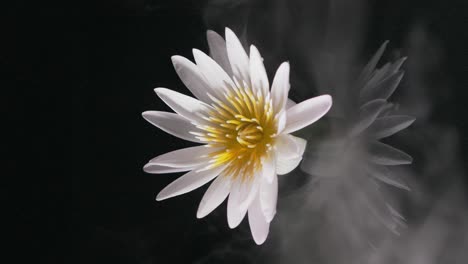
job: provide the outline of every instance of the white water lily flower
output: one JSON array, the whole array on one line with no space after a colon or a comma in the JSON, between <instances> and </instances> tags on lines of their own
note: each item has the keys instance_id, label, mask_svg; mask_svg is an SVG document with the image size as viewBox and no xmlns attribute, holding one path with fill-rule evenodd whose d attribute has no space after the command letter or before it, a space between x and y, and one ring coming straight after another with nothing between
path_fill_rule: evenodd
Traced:
<instances>
[{"instance_id":1,"label":"white water lily flower","mask_svg":"<svg viewBox=\"0 0 468 264\"><path fill-rule=\"evenodd\" d=\"M240 224L247 212L252 235L257 244L262 244L267 238L270 223L275 215L278 190L278 175L289 173L300 163L306 144L305 140L288 134L313 123L327 113L333 103L329 94L315 97L298 104L288 101L289 83L289 62L283 62L277 71L270 88L262 57L255 46L250 46L250 55L246 53L238 38L230 29L226 28L226 40L211 30L207 34L211 57L194 48L193 53L196 64L181 56L172 56L172 62L180 78L197 99L165 88L156 88L154 92L177 113L150 111L142 113L145 119L162 130L180 138L198 143L203 145L173 151L150 160L143 169L149 173L168 173L189 171L162 190L157 196L158 201L187 193L213 180L202 199L196 217L201 218L209 214L228 197L227 214L229 228L235 228Z\"/></svg>"}]
</instances>

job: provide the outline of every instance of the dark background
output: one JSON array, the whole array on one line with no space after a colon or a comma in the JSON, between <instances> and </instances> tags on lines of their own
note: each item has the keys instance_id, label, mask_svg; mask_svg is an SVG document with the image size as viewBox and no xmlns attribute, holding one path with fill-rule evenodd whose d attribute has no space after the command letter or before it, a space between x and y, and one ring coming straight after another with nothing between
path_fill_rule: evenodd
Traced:
<instances>
[{"instance_id":1,"label":"dark background","mask_svg":"<svg viewBox=\"0 0 468 264\"><path fill-rule=\"evenodd\" d=\"M3 11L6 15L1 27L3 33L1 63L1 85L20 100L13 102L6 99L2 104L9 113L16 113L20 116L6 118L11 124L8 133L21 138L9 154L25 161L32 159L38 167L31 168L23 163L7 165L13 170L25 170L32 176L31 185L22 187L22 195L15 195L14 215L19 217L21 228L15 231L13 243L21 244L30 233L40 238L32 243L35 252L47 253L49 263L191 263L201 259L215 248L244 232L227 228L224 205L204 219L196 220L195 213L205 187L169 201L155 202L155 194L174 179L174 175L150 175L143 172L142 167L149 158L190 144L162 132L143 120L140 114L146 110L169 110L153 93L153 88L161 86L187 93L173 69L170 58L175 53L191 58L191 48L206 50L205 32L208 27L203 15L208 1L170 1L118 0L45 7L42 2L31 4L21 1ZM384 39L391 39L393 47L400 47L412 23L421 19L444 52L443 74L453 85L441 87L442 91L432 91L428 96L437 97L443 94L435 104L435 114L429 118L436 122L453 126L460 135L460 157L465 162L468 152L468 119L466 103L468 98L467 27L467 5L460 1L375 1L368 4L370 19L363 42L366 56L372 53ZM268 5L268 1L256 1L252 8L260 10ZM248 239L241 248L255 248L254 243ZM218 32L226 25L216 24ZM270 73L276 66L267 66Z\"/></svg>"}]
</instances>

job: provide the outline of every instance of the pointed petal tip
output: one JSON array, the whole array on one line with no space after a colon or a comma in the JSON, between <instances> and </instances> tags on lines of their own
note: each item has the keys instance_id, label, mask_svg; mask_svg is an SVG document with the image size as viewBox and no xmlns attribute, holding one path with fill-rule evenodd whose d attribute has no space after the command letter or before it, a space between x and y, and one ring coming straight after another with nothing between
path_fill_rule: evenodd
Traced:
<instances>
[{"instance_id":1,"label":"pointed petal tip","mask_svg":"<svg viewBox=\"0 0 468 264\"><path fill-rule=\"evenodd\" d=\"M329 111L333 104L333 100L332 96L328 94L324 94L316 97L315 98L322 100L325 105L326 103L326 107L324 115Z\"/></svg>"},{"instance_id":2,"label":"pointed petal tip","mask_svg":"<svg viewBox=\"0 0 468 264\"><path fill-rule=\"evenodd\" d=\"M273 107L279 111L284 110L288 100L288 95L290 88L290 81L289 77L290 69L288 62L283 62L277 69L272 82L270 92L272 100L274 104Z\"/></svg>"},{"instance_id":3,"label":"pointed petal tip","mask_svg":"<svg viewBox=\"0 0 468 264\"><path fill-rule=\"evenodd\" d=\"M251 44L250 47L250 52L254 51L255 52L260 55L260 52L258 48L253 44Z\"/></svg>"},{"instance_id":4,"label":"pointed petal tip","mask_svg":"<svg viewBox=\"0 0 468 264\"><path fill-rule=\"evenodd\" d=\"M230 229L234 229L238 227L243 221L245 217L245 212L240 212L241 216L240 217L232 218L232 219L228 217L228 225Z\"/></svg>"},{"instance_id":5,"label":"pointed petal tip","mask_svg":"<svg viewBox=\"0 0 468 264\"><path fill-rule=\"evenodd\" d=\"M233 229L237 227L240 223L236 223L229 220L229 217L228 220L228 225L230 229Z\"/></svg>"},{"instance_id":6,"label":"pointed petal tip","mask_svg":"<svg viewBox=\"0 0 468 264\"><path fill-rule=\"evenodd\" d=\"M164 97L170 97L170 94L175 92L171 90L166 88L160 87L158 87L154 89L154 91L158 97L165 101Z\"/></svg>"},{"instance_id":7,"label":"pointed petal tip","mask_svg":"<svg viewBox=\"0 0 468 264\"><path fill-rule=\"evenodd\" d=\"M167 166L160 165L150 162L149 162L143 166L143 171L150 174L162 174L171 173L182 172L187 171L191 169L190 167L179 167L179 168Z\"/></svg>"},{"instance_id":8,"label":"pointed petal tip","mask_svg":"<svg viewBox=\"0 0 468 264\"><path fill-rule=\"evenodd\" d=\"M158 116L158 117L162 115L161 113L165 113L165 112L150 110L146 111L145 111L141 113L141 116L146 120L151 123L152 123L151 118L151 117Z\"/></svg>"},{"instance_id":9,"label":"pointed petal tip","mask_svg":"<svg viewBox=\"0 0 468 264\"><path fill-rule=\"evenodd\" d=\"M166 190L165 188L159 192L156 197L156 201L162 201L173 197L178 195L170 195L172 194L165 191Z\"/></svg>"},{"instance_id":10,"label":"pointed petal tip","mask_svg":"<svg viewBox=\"0 0 468 264\"><path fill-rule=\"evenodd\" d=\"M228 210L227 219L228 225L230 229L233 229L239 226L242 222L245 217L246 211L236 210L236 212L232 212L233 208L230 208L229 199L228 201ZM231 209L231 214L230 212Z\"/></svg>"},{"instance_id":11,"label":"pointed petal tip","mask_svg":"<svg viewBox=\"0 0 468 264\"><path fill-rule=\"evenodd\" d=\"M332 105L333 101L332 96L328 94L325 94L320 96L323 96L324 100L329 102L330 106Z\"/></svg>"},{"instance_id":12,"label":"pointed petal tip","mask_svg":"<svg viewBox=\"0 0 468 264\"><path fill-rule=\"evenodd\" d=\"M160 87L156 87L158 88L154 88L154 92L159 96L160 96L167 92L167 91L171 91L169 89Z\"/></svg>"},{"instance_id":13,"label":"pointed petal tip","mask_svg":"<svg viewBox=\"0 0 468 264\"><path fill-rule=\"evenodd\" d=\"M182 60L186 58L185 57L178 55L173 55L172 57L171 55L171 60L173 64L174 65L178 63Z\"/></svg>"},{"instance_id":14,"label":"pointed petal tip","mask_svg":"<svg viewBox=\"0 0 468 264\"><path fill-rule=\"evenodd\" d=\"M212 37L216 37L220 36L216 31L209 29L206 31L207 38Z\"/></svg>"},{"instance_id":15,"label":"pointed petal tip","mask_svg":"<svg viewBox=\"0 0 468 264\"><path fill-rule=\"evenodd\" d=\"M261 245L265 242L267 237L266 236L264 237L258 238L254 237L254 241L257 245Z\"/></svg>"},{"instance_id":16,"label":"pointed petal tip","mask_svg":"<svg viewBox=\"0 0 468 264\"><path fill-rule=\"evenodd\" d=\"M260 201L257 196L256 200L249 209L248 216L249 224L252 236L256 244L259 245L263 244L268 237L270 224L269 223L263 214Z\"/></svg>"},{"instance_id":17,"label":"pointed petal tip","mask_svg":"<svg viewBox=\"0 0 468 264\"><path fill-rule=\"evenodd\" d=\"M284 70L286 74L287 73L289 77L290 68L290 64L289 61L284 61L279 67L280 68L282 68L283 72Z\"/></svg>"},{"instance_id":18,"label":"pointed petal tip","mask_svg":"<svg viewBox=\"0 0 468 264\"><path fill-rule=\"evenodd\" d=\"M218 41L225 41L223 37L215 31L210 29L206 31L206 38L207 38L210 49L211 52L211 44L214 44L209 42Z\"/></svg>"},{"instance_id":19,"label":"pointed petal tip","mask_svg":"<svg viewBox=\"0 0 468 264\"><path fill-rule=\"evenodd\" d=\"M165 188L160 191L159 192L156 196L156 199L155 200L159 202L166 199L172 197L166 194L168 193L165 193L165 189L167 188Z\"/></svg>"},{"instance_id":20,"label":"pointed petal tip","mask_svg":"<svg viewBox=\"0 0 468 264\"><path fill-rule=\"evenodd\" d=\"M269 223L271 223L273 220L276 214L276 209L275 212L270 215L266 216L265 217L266 221Z\"/></svg>"},{"instance_id":21,"label":"pointed petal tip","mask_svg":"<svg viewBox=\"0 0 468 264\"><path fill-rule=\"evenodd\" d=\"M192 51L192 53L201 54L205 54L206 56L206 53L199 49L195 48L193 48Z\"/></svg>"},{"instance_id":22,"label":"pointed petal tip","mask_svg":"<svg viewBox=\"0 0 468 264\"><path fill-rule=\"evenodd\" d=\"M280 67L287 67L288 71L290 68L290 62L289 61L285 61L281 63Z\"/></svg>"},{"instance_id":23,"label":"pointed petal tip","mask_svg":"<svg viewBox=\"0 0 468 264\"><path fill-rule=\"evenodd\" d=\"M225 27L225 32L226 36L229 34L234 34L235 36L235 34L229 27Z\"/></svg>"},{"instance_id":24,"label":"pointed petal tip","mask_svg":"<svg viewBox=\"0 0 468 264\"><path fill-rule=\"evenodd\" d=\"M192 51L192 53L195 58L200 56L204 54L205 53L200 50L195 48L193 48Z\"/></svg>"},{"instance_id":25,"label":"pointed petal tip","mask_svg":"<svg viewBox=\"0 0 468 264\"><path fill-rule=\"evenodd\" d=\"M166 198L162 197L161 193L158 193L158 194L155 199L157 201L161 201L165 199Z\"/></svg>"},{"instance_id":26,"label":"pointed petal tip","mask_svg":"<svg viewBox=\"0 0 468 264\"><path fill-rule=\"evenodd\" d=\"M414 123L417 119L417 118L412 116L408 116L407 119L407 126L405 127L408 127Z\"/></svg>"},{"instance_id":27,"label":"pointed petal tip","mask_svg":"<svg viewBox=\"0 0 468 264\"><path fill-rule=\"evenodd\" d=\"M285 130L282 132L288 134L303 128L314 123L327 114L330 109L332 105L332 97L327 94L311 98L300 103L292 107L287 110L287 122Z\"/></svg>"},{"instance_id":28,"label":"pointed petal tip","mask_svg":"<svg viewBox=\"0 0 468 264\"><path fill-rule=\"evenodd\" d=\"M409 156L408 159L408 163L406 164L410 164L413 163L414 160L412 156Z\"/></svg>"},{"instance_id":29,"label":"pointed petal tip","mask_svg":"<svg viewBox=\"0 0 468 264\"><path fill-rule=\"evenodd\" d=\"M162 92L170 90L169 89L162 87L158 87L154 88L154 91L157 92Z\"/></svg>"},{"instance_id":30,"label":"pointed petal tip","mask_svg":"<svg viewBox=\"0 0 468 264\"><path fill-rule=\"evenodd\" d=\"M249 48L250 48L250 56L252 56L252 52L260 54L259 53L259 52L255 45L251 44Z\"/></svg>"},{"instance_id":31,"label":"pointed petal tip","mask_svg":"<svg viewBox=\"0 0 468 264\"><path fill-rule=\"evenodd\" d=\"M245 52L244 48L241 43L240 40L236 34L230 28L226 27L225 30L225 39L228 47L231 45L237 46L235 45L238 44L240 48L241 47L242 47L242 51ZM246 54L247 56L249 55L247 54ZM230 43L232 44L229 44Z\"/></svg>"},{"instance_id":32,"label":"pointed petal tip","mask_svg":"<svg viewBox=\"0 0 468 264\"><path fill-rule=\"evenodd\" d=\"M141 115L146 121L149 115L150 115L151 111L145 111L141 113Z\"/></svg>"},{"instance_id":33,"label":"pointed petal tip","mask_svg":"<svg viewBox=\"0 0 468 264\"><path fill-rule=\"evenodd\" d=\"M379 141L375 141L370 144L369 152L370 156L370 161L375 164L380 165L388 166L407 165L413 163L413 158L408 154L400 150Z\"/></svg>"},{"instance_id":34,"label":"pointed petal tip","mask_svg":"<svg viewBox=\"0 0 468 264\"><path fill-rule=\"evenodd\" d=\"M200 219L205 217L207 215L205 213L200 211L200 209L199 209L196 214L197 219Z\"/></svg>"}]
</instances>

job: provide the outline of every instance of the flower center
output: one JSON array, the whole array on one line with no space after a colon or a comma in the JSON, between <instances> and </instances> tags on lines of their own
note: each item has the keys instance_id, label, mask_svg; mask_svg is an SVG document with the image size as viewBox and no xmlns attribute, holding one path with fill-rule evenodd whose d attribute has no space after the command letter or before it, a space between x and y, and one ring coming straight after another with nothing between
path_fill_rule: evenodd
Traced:
<instances>
[{"instance_id":1,"label":"flower center","mask_svg":"<svg viewBox=\"0 0 468 264\"><path fill-rule=\"evenodd\" d=\"M241 146L249 148L254 148L258 145L257 144L261 142L263 138L263 128L253 121L249 122L245 122L241 124L239 129L237 132L236 140Z\"/></svg>"},{"instance_id":2,"label":"flower center","mask_svg":"<svg viewBox=\"0 0 468 264\"><path fill-rule=\"evenodd\" d=\"M208 147L214 147L219 149L210 154L210 169L222 165L228 165L222 174L228 177L235 178L239 177L244 180L252 179L257 171L261 169L263 160L272 147L277 129L277 119L272 108L272 102L269 94L263 95L259 90L256 94L244 82L243 86L238 85L224 92L222 96L210 96L213 102L211 105L213 110L204 119L208 121L206 124L196 126L203 132L191 132L195 135L202 141L206 142Z\"/></svg>"}]
</instances>

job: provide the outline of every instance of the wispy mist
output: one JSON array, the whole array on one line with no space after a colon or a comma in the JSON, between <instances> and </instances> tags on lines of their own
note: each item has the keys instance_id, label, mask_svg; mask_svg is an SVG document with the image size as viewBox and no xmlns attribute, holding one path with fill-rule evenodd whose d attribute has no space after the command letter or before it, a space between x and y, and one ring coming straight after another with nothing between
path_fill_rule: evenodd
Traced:
<instances>
[{"instance_id":1,"label":"wispy mist","mask_svg":"<svg viewBox=\"0 0 468 264\"><path fill-rule=\"evenodd\" d=\"M464 172L459 156L457 131L453 126L434 121L436 98L443 98L443 88L453 85L444 70L444 51L421 22L413 24L404 35L401 47L395 46L391 39L374 40L371 45L365 42L369 27L370 3L363 1L246 1L217 0L208 2L205 11L206 26L219 31L226 25L237 30L247 43L254 43L261 50L270 77L281 61L289 60L291 64L291 98L298 101L325 93L333 95L334 105L328 118L298 134L309 141L301 168L280 179L280 194L277 217L272 223L270 240L262 247L243 248L234 242L218 250L228 250L248 260L272 263L409 263L413 264L450 263L465 263L468 258L468 216L466 190L461 183ZM215 250L211 253L219 259L227 256Z\"/></svg>"}]
</instances>

